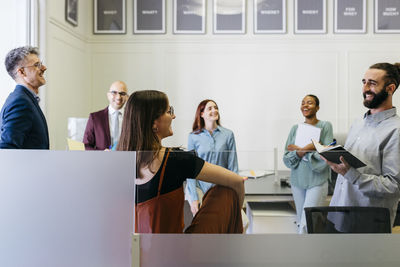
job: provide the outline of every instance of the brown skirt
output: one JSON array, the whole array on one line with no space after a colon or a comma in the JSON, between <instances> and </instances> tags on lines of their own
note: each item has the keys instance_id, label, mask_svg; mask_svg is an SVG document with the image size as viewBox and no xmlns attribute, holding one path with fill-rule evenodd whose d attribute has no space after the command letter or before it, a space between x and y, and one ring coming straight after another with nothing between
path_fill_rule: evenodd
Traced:
<instances>
[{"instance_id":1,"label":"brown skirt","mask_svg":"<svg viewBox=\"0 0 400 267\"><path fill-rule=\"evenodd\" d=\"M190 226L185 231L185 233L243 233L243 227L241 213L241 208L239 204L239 199L236 192L232 189L224 186L217 185L208 190L204 196L202 206L196 214Z\"/></svg>"}]
</instances>

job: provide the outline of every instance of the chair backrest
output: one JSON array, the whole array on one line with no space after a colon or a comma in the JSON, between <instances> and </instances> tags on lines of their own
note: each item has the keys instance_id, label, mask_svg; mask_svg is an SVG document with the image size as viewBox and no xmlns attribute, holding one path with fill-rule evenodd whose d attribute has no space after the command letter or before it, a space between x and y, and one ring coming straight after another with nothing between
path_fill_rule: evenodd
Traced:
<instances>
[{"instance_id":1,"label":"chair backrest","mask_svg":"<svg viewBox=\"0 0 400 267\"><path fill-rule=\"evenodd\" d=\"M305 208L305 212L307 224L308 233L391 233L390 213L388 208L376 207L357 207L351 206L339 207L329 206L327 207L311 207Z\"/></svg>"},{"instance_id":2,"label":"chair backrest","mask_svg":"<svg viewBox=\"0 0 400 267\"><path fill-rule=\"evenodd\" d=\"M399 202L397 207L397 211L395 217L394 223L393 226L400 226L400 202Z\"/></svg>"}]
</instances>

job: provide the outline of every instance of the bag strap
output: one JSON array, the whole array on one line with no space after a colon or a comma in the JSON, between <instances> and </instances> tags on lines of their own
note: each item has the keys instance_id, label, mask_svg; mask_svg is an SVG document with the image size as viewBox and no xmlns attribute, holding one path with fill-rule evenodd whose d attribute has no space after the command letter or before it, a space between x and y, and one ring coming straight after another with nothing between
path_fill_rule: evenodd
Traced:
<instances>
[{"instance_id":1,"label":"bag strap","mask_svg":"<svg viewBox=\"0 0 400 267\"><path fill-rule=\"evenodd\" d=\"M166 152L167 154L164 162L162 168L160 176L160 178L158 190L157 196L161 195L160 194L161 189L164 177L166 165L170 152L170 151L167 147L167 152Z\"/></svg>"}]
</instances>

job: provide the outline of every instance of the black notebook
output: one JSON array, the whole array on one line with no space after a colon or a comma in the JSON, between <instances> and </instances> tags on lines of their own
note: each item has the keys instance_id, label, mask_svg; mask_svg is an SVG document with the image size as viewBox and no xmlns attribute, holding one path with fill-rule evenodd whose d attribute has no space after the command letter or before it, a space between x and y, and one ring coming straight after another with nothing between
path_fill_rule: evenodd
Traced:
<instances>
[{"instance_id":1,"label":"black notebook","mask_svg":"<svg viewBox=\"0 0 400 267\"><path fill-rule=\"evenodd\" d=\"M340 158L340 156L343 156L346 162L351 166L355 168L359 168L367 165L364 163L348 151L342 146L341 145L331 146L326 146L322 145L314 140L312 140L313 143L318 153L328 160L329 161L339 164L341 163Z\"/></svg>"}]
</instances>

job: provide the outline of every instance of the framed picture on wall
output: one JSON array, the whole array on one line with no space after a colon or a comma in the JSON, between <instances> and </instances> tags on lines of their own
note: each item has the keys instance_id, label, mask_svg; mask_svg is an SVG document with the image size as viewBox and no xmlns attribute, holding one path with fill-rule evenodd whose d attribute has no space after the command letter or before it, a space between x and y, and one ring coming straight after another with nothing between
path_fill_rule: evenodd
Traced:
<instances>
[{"instance_id":1,"label":"framed picture on wall","mask_svg":"<svg viewBox=\"0 0 400 267\"><path fill-rule=\"evenodd\" d=\"M326 0L295 0L295 18L294 22L295 24L295 28L294 33L326 33Z\"/></svg>"},{"instance_id":2,"label":"framed picture on wall","mask_svg":"<svg viewBox=\"0 0 400 267\"><path fill-rule=\"evenodd\" d=\"M133 23L134 27L133 33L141 33L162 34L166 32L165 17L165 0L134 0L133 3L134 3L133 7L134 11L134 19Z\"/></svg>"},{"instance_id":3,"label":"framed picture on wall","mask_svg":"<svg viewBox=\"0 0 400 267\"><path fill-rule=\"evenodd\" d=\"M174 34L205 34L206 2L205 0L174 0Z\"/></svg>"},{"instance_id":4,"label":"framed picture on wall","mask_svg":"<svg viewBox=\"0 0 400 267\"><path fill-rule=\"evenodd\" d=\"M126 0L94 0L94 34L122 34L126 33Z\"/></svg>"},{"instance_id":5,"label":"framed picture on wall","mask_svg":"<svg viewBox=\"0 0 400 267\"><path fill-rule=\"evenodd\" d=\"M78 26L78 0L66 0L65 3L65 20L74 26Z\"/></svg>"},{"instance_id":6,"label":"framed picture on wall","mask_svg":"<svg viewBox=\"0 0 400 267\"><path fill-rule=\"evenodd\" d=\"M334 33L366 33L366 0L335 0L334 23Z\"/></svg>"},{"instance_id":7,"label":"framed picture on wall","mask_svg":"<svg viewBox=\"0 0 400 267\"><path fill-rule=\"evenodd\" d=\"M254 33L286 33L286 0L254 0Z\"/></svg>"},{"instance_id":8,"label":"framed picture on wall","mask_svg":"<svg viewBox=\"0 0 400 267\"><path fill-rule=\"evenodd\" d=\"M400 33L400 1L396 0L375 0L375 22L374 28L376 33Z\"/></svg>"},{"instance_id":9,"label":"framed picture on wall","mask_svg":"<svg viewBox=\"0 0 400 267\"><path fill-rule=\"evenodd\" d=\"M213 0L213 12L214 16L213 23L213 31L215 34L224 33L232 33L241 34L245 33L245 26L246 12L245 8L246 0Z\"/></svg>"}]
</instances>

